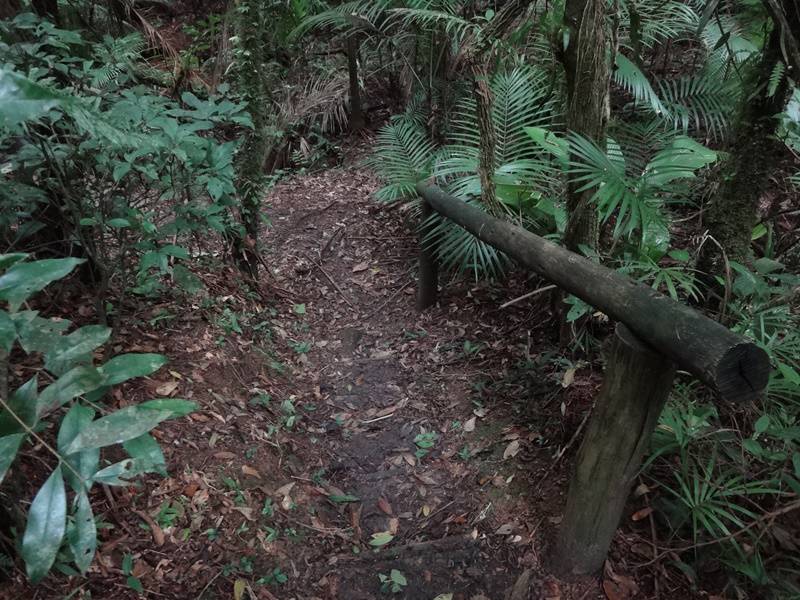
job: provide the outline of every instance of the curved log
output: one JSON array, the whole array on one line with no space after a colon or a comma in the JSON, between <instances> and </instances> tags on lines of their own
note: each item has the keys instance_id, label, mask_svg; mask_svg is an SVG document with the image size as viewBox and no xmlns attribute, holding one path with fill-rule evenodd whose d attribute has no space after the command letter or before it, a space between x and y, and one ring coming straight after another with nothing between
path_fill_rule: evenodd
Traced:
<instances>
[{"instance_id":1,"label":"curved log","mask_svg":"<svg viewBox=\"0 0 800 600\"><path fill-rule=\"evenodd\" d=\"M641 340L716 390L727 400L737 402L754 401L766 387L770 370L769 358L765 352L755 344L700 313L660 293L617 272L569 251L511 223L495 218L425 182L417 184L417 191L436 211L452 220L482 240L618 321L624 323Z\"/></svg>"}]
</instances>

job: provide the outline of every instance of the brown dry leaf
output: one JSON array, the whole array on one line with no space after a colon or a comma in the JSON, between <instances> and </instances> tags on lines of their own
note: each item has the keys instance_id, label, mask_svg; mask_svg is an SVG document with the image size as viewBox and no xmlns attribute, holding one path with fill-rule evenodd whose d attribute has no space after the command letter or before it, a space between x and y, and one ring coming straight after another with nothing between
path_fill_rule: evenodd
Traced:
<instances>
[{"instance_id":1,"label":"brown dry leaf","mask_svg":"<svg viewBox=\"0 0 800 600\"><path fill-rule=\"evenodd\" d=\"M477 417L473 416L465 422L463 428L465 432L470 433L468 432L472 432L475 430L476 422L476 418Z\"/></svg>"},{"instance_id":2,"label":"brown dry leaf","mask_svg":"<svg viewBox=\"0 0 800 600\"><path fill-rule=\"evenodd\" d=\"M503 455L503 460L516 456L518 453L520 448L520 444L519 440L512 440L505 449Z\"/></svg>"},{"instance_id":3,"label":"brown dry leaf","mask_svg":"<svg viewBox=\"0 0 800 600\"><path fill-rule=\"evenodd\" d=\"M289 482L275 491L275 495L283 496L287 496L295 485L295 482Z\"/></svg>"},{"instance_id":4,"label":"brown dry leaf","mask_svg":"<svg viewBox=\"0 0 800 600\"><path fill-rule=\"evenodd\" d=\"M389 502L385 498L381 496L377 502L379 509L387 515L390 516L393 514L392 508Z\"/></svg>"},{"instance_id":5,"label":"brown dry leaf","mask_svg":"<svg viewBox=\"0 0 800 600\"><path fill-rule=\"evenodd\" d=\"M604 580L602 586L606 596L610 600L627 600L630 598L621 587L616 583L610 580Z\"/></svg>"},{"instance_id":6,"label":"brown dry leaf","mask_svg":"<svg viewBox=\"0 0 800 600\"><path fill-rule=\"evenodd\" d=\"M228 451L222 451L215 453L213 456L218 459L225 460L231 460L235 458L236 458L236 454L232 452Z\"/></svg>"},{"instance_id":7,"label":"brown dry leaf","mask_svg":"<svg viewBox=\"0 0 800 600\"><path fill-rule=\"evenodd\" d=\"M250 521L254 521L256 519L253 515L253 509L248 507L238 507L234 506L232 509L242 514L246 519Z\"/></svg>"},{"instance_id":8,"label":"brown dry leaf","mask_svg":"<svg viewBox=\"0 0 800 600\"><path fill-rule=\"evenodd\" d=\"M513 523L505 523L498 528L495 532L496 535L509 535L513 530Z\"/></svg>"},{"instance_id":9,"label":"brown dry leaf","mask_svg":"<svg viewBox=\"0 0 800 600\"><path fill-rule=\"evenodd\" d=\"M631 520L636 522L648 517L653 511L653 507L646 507L637 511L631 516Z\"/></svg>"},{"instance_id":10,"label":"brown dry leaf","mask_svg":"<svg viewBox=\"0 0 800 600\"><path fill-rule=\"evenodd\" d=\"M261 478L261 476L259 472L255 469L247 465L242 465L241 469L243 474L249 476L257 478Z\"/></svg>"},{"instance_id":11,"label":"brown dry leaf","mask_svg":"<svg viewBox=\"0 0 800 600\"><path fill-rule=\"evenodd\" d=\"M562 388L566 388L570 386L574 382L576 371L574 367L566 370L563 377L561 382Z\"/></svg>"},{"instance_id":12,"label":"brown dry leaf","mask_svg":"<svg viewBox=\"0 0 800 600\"><path fill-rule=\"evenodd\" d=\"M352 272L355 273L364 271L368 269L370 265L366 262L362 262L357 264L352 268Z\"/></svg>"},{"instance_id":13,"label":"brown dry leaf","mask_svg":"<svg viewBox=\"0 0 800 600\"><path fill-rule=\"evenodd\" d=\"M171 396L176 390L180 382L176 380L172 380L164 383L156 388L156 394L166 397Z\"/></svg>"},{"instance_id":14,"label":"brown dry leaf","mask_svg":"<svg viewBox=\"0 0 800 600\"><path fill-rule=\"evenodd\" d=\"M416 460L413 454L408 453L404 453L402 456L406 463L407 463L411 466L415 466L416 464Z\"/></svg>"},{"instance_id":15,"label":"brown dry leaf","mask_svg":"<svg viewBox=\"0 0 800 600\"><path fill-rule=\"evenodd\" d=\"M396 535L398 531L399 525L399 519L397 518L391 518L390 520L389 518L388 530L392 535Z\"/></svg>"}]
</instances>

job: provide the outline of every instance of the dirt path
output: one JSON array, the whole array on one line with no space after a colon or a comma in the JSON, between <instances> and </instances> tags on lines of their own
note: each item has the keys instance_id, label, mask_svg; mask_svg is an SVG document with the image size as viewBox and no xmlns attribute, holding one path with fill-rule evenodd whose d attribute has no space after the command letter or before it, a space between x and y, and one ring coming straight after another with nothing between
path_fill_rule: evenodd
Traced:
<instances>
[{"instance_id":1,"label":"dirt path","mask_svg":"<svg viewBox=\"0 0 800 600\"><path fill-rule=\"evenodd\" d=\"M297 453L305 478L314 463L325 469L325 484L301 492L313 505L317 523L337 531L312 541L302 552L306 564L294 589L320 597L358 600L380 597L380 575L397 568L408 582L396 597L432 600L437 597L502 599L524 569L538 569L543 535L560 508L560 497L539 498L529 487L541 469L549 468L552 441L543 434L555 424L549 414L536 412L537 401L550 401L550 410L557 409L550 384L515 369L535 352L523 311L510 320L486 289L471 290L463 283L449 286L441 306L421 316L413 310L415 242L401 210L381 208L370 195L379 185L370 173L355 166L286 181L271 195L272 228L265 239L279 281L305 301L306 337L313 342L304 365L306 375L316 380L317 410L307 416L307 435ZM541 581L536 598L560 597L555 582ZM346 503L331 502L337 495L357 499ZM374 551L372 545L391 537L390 542ZM530 514L535 504L544 511Z\"/></svg>"},{"instance_id":2,"label":"dirt path","mask_svg":"<svg viewBox=\"0 0 800 600\"><path fill-rule=\"evenodd\" d=\"M501 290L461 280L446 282L440 305L419 316L413 309L416 243L404 209L381 207L371 196L379 183L353 159L348 166L285 180L270 193L265 209L272 222L264 234L265 258L288 297L265 300L242 284L235 272L212 265L201 276L208 292L192 300L165 302L127 320L117 352L164 352L172 362L152 379L120 387L111 402L119 406L164 394L194 399L201 410L182 421L164 423L155 433L165 447L169 477L149 477L143 486L94 491L93 501L104 523L97 558L88 578L53 578L31 590L17 574L6 598L73 598L138 598L137 585L151 598L199 599L228 598L356 600L390 597L418 600L504 600L522 573L531 572L531 591L512 598L603 598L596 580L570 586L548 577L541 563L563 504L563 493L574 447L560 461L553 458L572 439L599 381L588 368L565 390L561 384L570 365L554 362L550 342L541 338L543 306L525 303L501 311L498 306L538 284L511 279ZM397 591L382 589L380 575L390 577L394 569Z\"/></svg>"}]
</instances>

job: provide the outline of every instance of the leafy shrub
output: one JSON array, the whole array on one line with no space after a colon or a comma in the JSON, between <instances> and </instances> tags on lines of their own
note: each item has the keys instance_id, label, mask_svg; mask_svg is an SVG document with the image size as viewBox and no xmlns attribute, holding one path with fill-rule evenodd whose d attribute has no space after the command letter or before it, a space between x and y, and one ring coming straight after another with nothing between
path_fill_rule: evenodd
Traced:
<instances>
[{"instance_id":1,"label":"leafy shrub","mask_svg":"<svg viewBox=\"0 0 800 600\"><path fill-rule=\"evenodd\" d=\"M94 364L93 353L108 340L112 330L105 326L87 325L73 330L68 320L41 317L37 310L20 310L31 296L70 273L81 261L73 258L26 261L27 254L0 254L0 301L7 303L8 310L0 310L0 368L5 382L8 362L21 352L43 357L36 375L9 394L0 394L0 482L6 476L20 449L27 442L33 442L57 460L57 464L31 502L20 547L30 580L40 581L56 563L72 562L84 573L93 559L96 546L96 527L89 494L94 484L128 485L131 478L147 472L165 473L165 460L157 442L148 432L162 421L186 415L194 409L194 403L177 399L156 399L110 412L98 403L111 388L132 378L149 375L165 364L165 357L158 354L120 354L100 364ZM101 448L121 444L130 457L109 465L101 462ZM52 383L40 388L39 379L49 379ZM50 429L56 433L54 442L48 442Z\"/></svg>"}]
</instances>

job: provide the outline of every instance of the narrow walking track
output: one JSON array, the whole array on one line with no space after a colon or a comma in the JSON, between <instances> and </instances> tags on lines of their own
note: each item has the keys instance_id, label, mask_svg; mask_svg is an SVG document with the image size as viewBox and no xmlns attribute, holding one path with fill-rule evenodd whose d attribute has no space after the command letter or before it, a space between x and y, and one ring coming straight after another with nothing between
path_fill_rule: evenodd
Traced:
<instances>
[{"instance_id":1,"label":"narrow walking track","mask_svg":"<svg viewBox=\"0 0 800 600\"><path fill-rule=\"evenodd\" d=\"M318 597L357 600L380 596L380 575L397 568L407 581L399 597L432 600L437 597L502 599L525 569L539 570L544 539L561 509L560 487L565 473L559 468L533 489L550 464L557 439L548 437L564 427L553 385L523 363L538 353L530 336L536 321L524 309L509 317L488 289L470 289L468 281L449 285L441 306L419 316L413 309L416 248L407 210L380 206L370 195L380 184L364 169L354 166L288 180L275 189L268 201L272 224L264 239L279 284L303 300L312 346L305 356L304 373L313 381L319 409L307 415L308 424L296 454L306 475L315 463L325 470L329 496L319 495L313 484L299 482L321 528L331 533L308 541L301 552L305 565L293 587ZM541 578L532 597L570 597L555 582ZM354 502L330 502L338 494ZM371 545L392 539L375 551Z\"/></svg>"}]
</instances>

